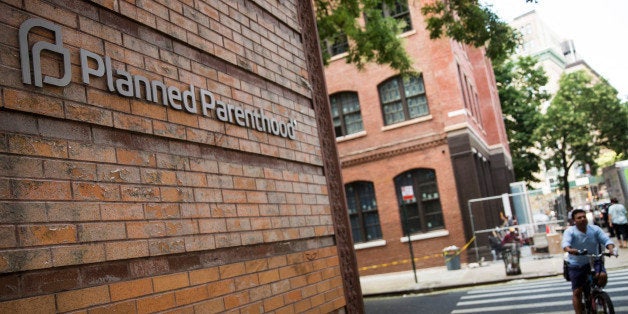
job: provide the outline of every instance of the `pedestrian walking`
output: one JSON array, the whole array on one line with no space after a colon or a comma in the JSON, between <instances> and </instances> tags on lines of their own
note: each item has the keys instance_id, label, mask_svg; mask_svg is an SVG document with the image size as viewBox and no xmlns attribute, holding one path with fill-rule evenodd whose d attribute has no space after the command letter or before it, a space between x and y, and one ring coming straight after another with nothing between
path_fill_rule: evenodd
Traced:
<instances>
[{"instance_id":1,"label":"pedestrian walking","mask_svg":"<svg viewBox=\"0 0 628 314\"><path fill-rule=\"evenodd\" d=\"M616 236L618 240L618 243L621 248L628 248L628 243L627 239L628 235L628 216L626 208L618 202L617 198L611 198L611 204L608 209L609 219L609 225L614 229Z\"/></svg>"}]
</instances>

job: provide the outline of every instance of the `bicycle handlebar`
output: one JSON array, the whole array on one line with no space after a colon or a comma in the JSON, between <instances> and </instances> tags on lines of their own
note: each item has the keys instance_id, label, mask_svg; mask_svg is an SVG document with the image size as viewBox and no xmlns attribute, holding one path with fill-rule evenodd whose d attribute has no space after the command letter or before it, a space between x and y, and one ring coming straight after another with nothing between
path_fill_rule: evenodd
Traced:
<instances>
[{"instance_id":1,"label":"bicycle handlebar","mask_svg":"<svg viewBox=\"0 0 628 314\"><path fill-rule=\"evenodd\" d=\"M583 249L585 250L578 250L578 253L574 254L575 255L585 255L595 257L607 256L608 257L615 256L613 253L609 252L605 252L598 254L589 254L587 249Z\"/></svg>"}]
</instances>

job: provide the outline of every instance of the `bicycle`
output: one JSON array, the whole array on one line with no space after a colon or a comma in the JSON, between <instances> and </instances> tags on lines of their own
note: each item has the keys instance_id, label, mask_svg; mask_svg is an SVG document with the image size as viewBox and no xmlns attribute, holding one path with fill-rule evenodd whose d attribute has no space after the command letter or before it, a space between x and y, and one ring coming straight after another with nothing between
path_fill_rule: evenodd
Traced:
<instances>
[{"instance_id":1,"label":"bicycle","mask_svg":"<svg viewBox=\"0 0 628 314\"><path fill-rule=\"evenodd\" d=\"M595 272L594 263L599 260L603 266L604 264L604 256L613 256L613 253L588 254L587 249L581 250L575 255L585 255L589 257L590 265L590 270L587 282L583 290L582 299L584 306L585 313L605 313L614 314L614 307L609 295L603 290L603 286L599 286L595 277Z\"/></svg>"}]
</instances>

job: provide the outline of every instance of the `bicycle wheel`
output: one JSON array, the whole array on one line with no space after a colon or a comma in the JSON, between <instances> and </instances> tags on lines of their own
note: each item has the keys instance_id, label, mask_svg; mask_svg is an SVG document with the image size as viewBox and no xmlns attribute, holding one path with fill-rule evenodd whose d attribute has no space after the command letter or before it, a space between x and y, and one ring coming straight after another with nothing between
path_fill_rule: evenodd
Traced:
<instances>
[{"instance_id":1,"label":"bicycle wheel","mask_svg":"<svg viewBox=\"0 0 628 314\"><path fill-rule=\"evenodd\" d=\"M611 300L609 296L606 292L600 291L601 292L594 293L591 298L591 306L593 310L593 313L603 313L614 314L614 308Z\"/></svg>"}]
</instances>

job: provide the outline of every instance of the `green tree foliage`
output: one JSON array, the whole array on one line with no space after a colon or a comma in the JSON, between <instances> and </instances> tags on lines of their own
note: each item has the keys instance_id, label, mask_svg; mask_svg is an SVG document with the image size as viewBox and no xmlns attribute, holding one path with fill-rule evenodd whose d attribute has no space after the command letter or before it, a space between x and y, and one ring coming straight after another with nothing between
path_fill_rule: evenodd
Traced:
<instances>
[{"instance_id":1,"label":"green tree foliage","mask_svg":"<svg viewBox=\"0 0 628 314\"><path fill-rule=\"evenodd\" d=\"M617 90L610 85L607 81L604 80L593 87L594 96L590 101L590 105L592 112L592 117L593 123L599 128L599 145L613 150L616 154L616 160L621 160L628 157L628 103L619 101ZM598 112L597 108L606 108Z\"/></svg>"},{"instance_id":2,"label":"green tree foliage","mask_svg":"<svg viewBox=\"0 0 628 314\"><path fill-rule=\"evenodd\" d=\"M517 46L519 42L519 35L508 24L503 21L488 7L480 5L477 0L446 0L444 1L434 1L432 4L422 7L421 11L426 17L427 29L430 33L430 39L440 38L445 35L460 42L475 46L475 47L486 46L486 54L494 63L499 64L508 58Z\"/></svg>"},{"instance_id":3,"label":"green tree foliage","mask_svg":"<svg viewBox=\"0 0 628 314\"><path fill-rule=\"evenodd\" d=\"M568 172L576 164L589 164L595 172L595 164L594 160L602 147L619 150L625 153L628 133L628 111L625 104L618 99L616 90L603 79L594 84L591 77L584 71L578 71L561 76L559 83L560 87L542 119L539 127L536 131L541 147L547 155L544 163L548 168L553 167L559 168L561 187L568 187ZM571 206L569 189L565 188L567 206Z\"/></svg>"},{"instance_id":4,"label":"green tree foliage","mask_svg":"<svg viewBox=\"0 0 628 314\"><path fill-rule=\"evenodd\" d=\"M401 40L397 35L401 33L404 25L391 17L384 17L382 13L382 3L394 7L396 0L314 0L317 17L317 26L322 45L337 40L339 35L346 35L350 42L347 61L362 69L366 63L386 64L401 72L412 72L412 63ZM326 49L322 49L325 63L331 57ZM360 17L368 21L363 28L360 24Z\"/></svg>"},{"instance_id":5,"label":"green tree foliage","mask_svg":"<svg viewBox=\"0 0 628 314\"><path fill-rule=\"evenodd\" d=\"M368 63L387 65L401 73L412 72L412 62L406 51L401 38L398 36L405 25L391 17L384 17L382 13L382 5L392 8L399 4L404 5L416 3L412 0L314 0L319 36L323 45L336 41L339 35L346 35L350 43L346 60L361 69ZM448 36L460 42L478 47L486 45L488 57L496 63L503 61L512 53L517 44L517 35L505 22L501 21L489 8L479 5L477 0L448 0L446 1L436 1L432 4L424 6L421 10L427 19L427 28L432 39ZM325 63L331 57L326 49L322 49ZM367 21L364 25L360 24L361 19Z\"/></svg>"},{"instance_id":6,"label":"green tree foliage","mask_svg":"<svg viewBox=\"0 0 628 314\"><path fill-rule=\"evenodd\" d=\"M550 99L550 95L541 88L547 84L548 80L542 67L537 64L537 60L531 57L523 57L516 60L509 60L495 67L495 73L505 126L509 141L515 176L517 180L530 182L539 181L534 177L534 173L538 173L541 160L535 148L537 141L533 132L538 128L542 118L541 109L542 103Z\"/></svg>"}]
</instances>

